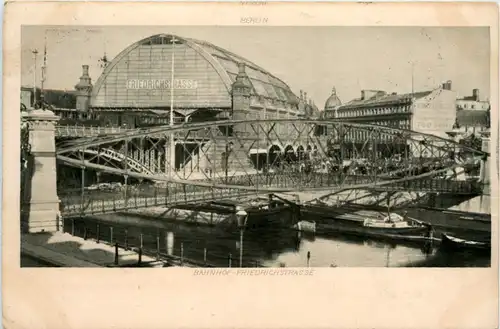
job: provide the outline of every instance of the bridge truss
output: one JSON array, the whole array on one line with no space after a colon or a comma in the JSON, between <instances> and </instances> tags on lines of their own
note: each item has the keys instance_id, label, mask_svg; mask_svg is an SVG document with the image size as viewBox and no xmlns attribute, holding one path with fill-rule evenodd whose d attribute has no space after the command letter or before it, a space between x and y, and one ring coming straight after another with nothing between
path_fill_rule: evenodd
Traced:
<instances>
[{"instance_id":1,"label":"bridge truss","mask_svg":"<svg viewBox=\"0 0 500 329\"><path fill-rule=\"evenodd\" d=\"M377 191L422 191L472 193L476 185L455 180L458 174L486 159L488 154L437 136L390 127L330 120L230 120L138 129L107 135L58 141L56 155L59 163L81 169L81 189L59 191L64 204L73 204L78 211L92 207L106 212L102 195L89 191L85 178L85 170L122 177L123 189L112 194L115 209L118 202L126 208L133 199L143 205L170 204L177 202L198 202L250 194L305 191L323 191L326 196L350 189L365 189ZM170 153L171 139L176 149Z\"/></svg>"}]
</instances>

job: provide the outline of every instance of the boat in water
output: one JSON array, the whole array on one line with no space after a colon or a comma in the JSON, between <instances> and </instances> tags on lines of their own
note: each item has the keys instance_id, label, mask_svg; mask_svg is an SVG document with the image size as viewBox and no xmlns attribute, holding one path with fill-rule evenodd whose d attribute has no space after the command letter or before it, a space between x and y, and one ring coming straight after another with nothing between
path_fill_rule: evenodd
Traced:
<instances>
[{"instance_id":1,"label":"boat in water","mask_svg":"<svg viewBox=\"0 0 500 329\"><path fill-rule=\"evenodd\" d=\"M348 226L345 221L338 221L334 220L317 222L316 231L319 234L326 234L336 232L340 232L344 234L367 237L376 239L408 241L420 241L424 242L432 239L432 226L426 223L410 218L401 216L395 213L390 213L385 216L381 216L377 218L366 218L362 221L354 221Z\"/></svg>"},{"instance_id":2,"label":"boat in water","mask_svg":"<svg viewBox=\"0 0 500 329\"><path fill-rule=\"evenodd\" d=\"M483 252L491 252L491 243L487 241L481 241L467 240L456 237L443 232L441 240L441 245L444 249L451 250L463 250Z\"/></svg>"}]
</instances>

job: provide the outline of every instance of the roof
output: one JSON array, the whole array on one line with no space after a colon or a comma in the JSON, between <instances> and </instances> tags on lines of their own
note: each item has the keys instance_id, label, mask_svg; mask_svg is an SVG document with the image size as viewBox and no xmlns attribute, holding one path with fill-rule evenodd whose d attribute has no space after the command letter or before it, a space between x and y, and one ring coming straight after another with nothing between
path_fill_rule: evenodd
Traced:
<instances>
[{"instance_id":1,"label":"roof","mask_svg":"<svg viewBox=\"0 0 500 329\"><path fill-rule=\"evenodd\" d=\"M413 98L417 99L425 97L431 94L434 91L423 91L421 92L410 93L402 94L386 94L383 96L374 96L368 99L363 100L361 99L355 99L345 104L340 106L339 109L340 110L351 108L367 106L372 106L390 104L398 103L408 101Z\"/></svg>"},{"instance_id":2,"label":"roof","mask_svg":"<svg viewBox=\"0 0 500 329\"><path fill-rule=\"evenodd\" d=\"M157 34L139 41L128 47L116 56L107 66L95 84L92 91L92 106L105 106L104 103L110 103L106 106L137 105L132 103L137 99L146 103L145 95L139 96L139 90L123 91L127 77L131 77L124 70L137 69L138 79L151 79L155 76L170 77L170 60L173 48L172 40L176 39L175 57L184 59L174 63L182 62L179 66L175 65L175 71L181 77L181 72L186 71L186 76L203 81L198 85L199 93L184 90L175 96L176 108L189 106L182 104L195 99L196 101L192 107L218 107L231 106L231 94L232 86L238 73L238 63L245 63L245 71L250 81L253 95L284 101L294 105L298 103L298 98L291 90L287 84L277 77L251 61L208 42L166 34ZM166 92L161 98L148 97L149 105L163 106L169 103L169 96ZM107 76L112 76L121 85L114 87L116 91L105 90L111 87L106 82ZM160 59L150 59L153 52L160 55ZM147 61L148 57L152 65L145 65L137 61ZM129 104L123 104L125 99ZM186 100L182 99L183 94ZM107 88L102 88L105 84Z\"/></svg>"},{"instance_id":3,"label":"roof","mask_svg":"<svg viewBox=\"0 0 500 329\"><path fill-rule=\"evenodd\" d=\"M468 126L469 127L476 127L481 126L485 127L489 125L490 115L489 111L481 110L457 110L457 122L460 127Z\"/></svg>"},{"instance_id":4,"label":"roof","mask_svg":"<svg viewBox=\"0 0 500 329\"><path fill-rule=\"evenodd\" d=\"M238 73L238 63L243 62L246 66L245 71L252 84L254 93L257 95L285 101L296 104L298 103L298 97L292 92L287 84L273 74L252 62L242 57L208 42L194 39L186 39L200 46L214 58L228 74L232 82L234 82Z\"/></svg>"},{"instance_id":5,"label":"roof","mask_svg":"<svg viewBox=\"0 0 500 329\"><path fill-rule=\"evenodd\" d=\"M478 101L476 97L477 96L466 96L458 99L460 102L460 100L467 101Z\"/></svg>"}]
</instances>

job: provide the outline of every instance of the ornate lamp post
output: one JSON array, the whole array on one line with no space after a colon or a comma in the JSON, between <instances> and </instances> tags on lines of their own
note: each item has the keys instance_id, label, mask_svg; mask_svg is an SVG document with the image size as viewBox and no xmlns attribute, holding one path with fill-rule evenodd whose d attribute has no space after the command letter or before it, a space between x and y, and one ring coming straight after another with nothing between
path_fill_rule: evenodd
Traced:
<instances>
[{"instance_id":1,"label":"ornate lamp post","mask_svg":"<svg viewBox=\"0 0 500 329\"><path fill-rule=\"evenodd\" d=\"M243 239L244 229L245 229L248 216L248 214L243 208L239 207L236 208L237 211L235 215L238 223L238 227L240 231L240 252L239 265L240 269L242 267L243 251Z\"/></svg>"}]
</instances>

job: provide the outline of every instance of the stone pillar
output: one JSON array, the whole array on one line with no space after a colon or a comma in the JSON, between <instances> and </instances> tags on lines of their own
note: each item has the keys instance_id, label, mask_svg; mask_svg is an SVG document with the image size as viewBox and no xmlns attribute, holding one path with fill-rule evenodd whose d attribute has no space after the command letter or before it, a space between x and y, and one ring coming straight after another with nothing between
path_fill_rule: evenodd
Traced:
<instances>
[{"instance_id":1,"label":"stone pillar","mask_svg":"<svg viewBox=\"0 0 500 329\"><path fill-rule=\"evenodd\" d=\"M75 87L76 92L76 109L79 111L85 112L89 109L92 87L91 79L88 72L89 66L87 65L82 65L82 75L79 82Z\"/></svg>"},{"instance_id":2,"label":"stone pillar","mask_svg":"<svg viewBox=\"0 0 500 329\"><path fill-rule=\"evenodd\" d=\"M252 86L248 77L245 71L245 63L238 63L239 71L235 81L232 86L232 120L244 120L249 119L248 115L250 112L250 98L251 94ZM233 131L236 135L241 134L245 134L247 130L246 124L238 124L233 127Z\"/></svg>"},{"instance_id":3,"label":"stone pillar","mask_svg":"<svg viewBox=\"0 0 500 329\"><path fill-rule=\"evenodd\" d=\"M485 185L489 185L490 183L490 165L489 156L485 156L481 161L480 168L480 182L484 184ZM482 144L482 151L490 153L490 131L488 130L489 131L485 131L481 132Z\"/></svg>"},{"instance_id":4,"label":"stone pillar","mask_svg":"<svg viewBox=\"0 0 500 329\"><path fill-rule=\"evenodd\" d=\"M21 213L21 224L23 232L27 233L48 232L55 232L61 229L61 224L58 217L60 201L57 194L57 179L55 149L55 125L59 118L52 111L35 110L30 112L25 116L28 126L29 135L30 153L27 171L27 181L24 187L23 199Z\"/></svg>"}]
</instances>

